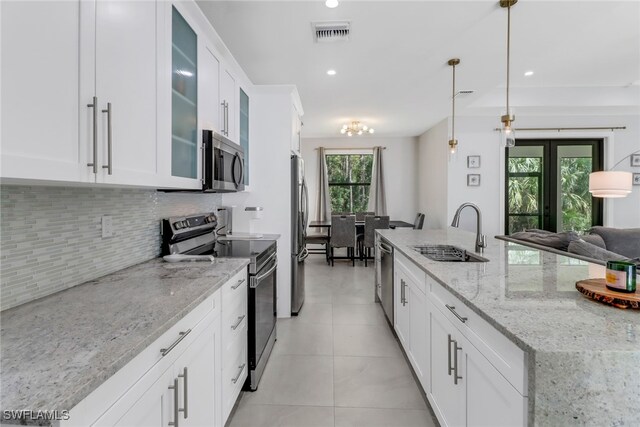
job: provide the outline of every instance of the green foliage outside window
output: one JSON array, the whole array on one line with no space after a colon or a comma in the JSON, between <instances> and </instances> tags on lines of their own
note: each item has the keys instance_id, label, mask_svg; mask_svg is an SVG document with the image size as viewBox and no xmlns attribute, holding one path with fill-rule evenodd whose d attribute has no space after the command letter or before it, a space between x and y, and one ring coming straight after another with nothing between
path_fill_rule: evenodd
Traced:
<instances>
[{"instance_id":1,"label":"green foliage outside window","mask_svg":"<svg viewBox=\"0 0 640 427\"><path fill-rule=\"evenodd\" d=\"M508 217L509 233L520 231L531 228L544 228L540 222L541 207L539 203L542 199L542 158L536 157L509 157L508 166L509 175L507 193L509 214L521 214ZM587 157L561 157L560 162L560 188L562 204L562 230L557 231L585 231L591 227L592 219L592 198L588 190L588 181L592 168L592 159Z\"/></svg>"},{"instance_id":2,"label":"green foliage outside window","mask_svg":"<svg viewBox=\"0 0 640 427\"><path fill-rule=\"evenodd\" d=\"M334 155L326 155L330 195L332 212L366 212L368 209L369 189L371 181L373 158L373 154L355 154L349 155L338 154Z\"/></svg>"},{"instance_id":3,"label":"green foliage outside window","mask_svg":"<svg viewBox=\"0 0 640 427\"><path fill-rule=\"evenodd\" d=\"M592 195L588 192L589 184L589 175L592 170L592 158L562 158L560 163L561 181L562 207L562 227L563 231L584 231L590 228L592 224Z\"/></svg>"}]
</instances>

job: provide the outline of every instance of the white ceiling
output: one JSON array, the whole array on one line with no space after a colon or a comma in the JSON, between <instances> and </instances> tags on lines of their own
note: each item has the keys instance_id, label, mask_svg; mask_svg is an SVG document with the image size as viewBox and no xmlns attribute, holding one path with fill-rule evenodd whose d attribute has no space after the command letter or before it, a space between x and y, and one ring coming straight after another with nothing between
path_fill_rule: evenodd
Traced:
<instances>
[{"instance_id":1,"label":"white ceiling","mask_svg":"<svg viewBox=\"0 0 640 427\"><path fill-rule=\"evenodd\" d=\"M304 108L305 137L338 137L340 126L350 120L360 120L374 128L379 136L416 136L450 114L451 68L446 63L451 57L460 57L461 63L456 69L458 89L475 89L475 94L458 97L458 115L496 115L496 126L503 108L506 56L506 10L499 7L498 1L342 1L336 9L326 8L324 0L276 1L198 1L199 5L254 84L297 84ZM512 8L512 102L517 114L640 114L640 1L558 1L522 0ZM351 20L351 39L343 43L314 44L311 21ZM326 74L327 69L336 69L337 75L331 77ZM536 71L532 77L523 77L526 70Z\"/></svg>"}]
</instances>

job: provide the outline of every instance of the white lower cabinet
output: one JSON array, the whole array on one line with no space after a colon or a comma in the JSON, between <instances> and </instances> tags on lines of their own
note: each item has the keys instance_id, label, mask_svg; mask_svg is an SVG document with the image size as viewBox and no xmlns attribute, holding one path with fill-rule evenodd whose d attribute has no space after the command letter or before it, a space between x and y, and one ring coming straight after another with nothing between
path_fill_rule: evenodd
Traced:
<instances>
[{"instance_id":1,"label":"white lower cabinet","mask_svg":"<svg viewBox=\"0 0 640 427\"><path fill-rule=\"evenodd\" d=\"M71 419L60 423L61 427L92 426L206 426L223 427L238 397L247 376L247 271L243 270L229 280L221 288L199 305L77 405L70 411Z\"/></svg>"},{"instance_id":2,"label":"white lower cabinet","mask_svg":"<svg viewBox=\"0 0 640 427\"><path fill-rule=\"evenodd\" d=\"M171 412L173 403L169 387L173 386L173 371L170 367L118 420L112 420L109 414L102 418L94 425L110 425L126 427L132 426L149 427L153 427L166 426L171 420Z\"/></svg>"},{"instance_id":3,"label":"white lower cabinet","mask_svg":"<svg viewBox=\"0 0 640 427\"><path fill-rule=\"evenodd\" d=\"M394 266L394 328L401 343L441 425L446 426L522 426L527 424L527 397L522 394L526 389L523 382L514 381L520 390L507 379L526 376L526 368L522 352L512 343L505 343L506 338L493 329L489 330L487 324L474 313L467 312L461 302L428 276L421 276L416 271L416 265L396 251ZM502 373L497 367L502 365L489 360L500 361L511 368ZM467 318L460 315L461 310Z\"/></svg>"},{"instance_id":4,"label":"white lower cabinet","mask_svg":"<svg viewBox=\"0 0 640 427\"><path fill-rule=\"evenodd\" d=\"M394 327L397 335L401 343L406 350L411 348L410 343L410 307L407 302L408 286L406 274L400 269L396 267L394 271Z\"/></svg>"},{"instance_id":5,"label":"white lower cabinet","mask_svg":"<svg viewBox=\"0 0 640 427\"><path fill-rule=\"evenodd\" d=\"M431 343L431 389L428 393L434 412L442 425L451 426L466 426L465 403L465 391L466 377L463 351L467 347L463 337L458 337L453 330L454 328L446 318L429 302L430 309Z\"/></svg>"}]
</instances>

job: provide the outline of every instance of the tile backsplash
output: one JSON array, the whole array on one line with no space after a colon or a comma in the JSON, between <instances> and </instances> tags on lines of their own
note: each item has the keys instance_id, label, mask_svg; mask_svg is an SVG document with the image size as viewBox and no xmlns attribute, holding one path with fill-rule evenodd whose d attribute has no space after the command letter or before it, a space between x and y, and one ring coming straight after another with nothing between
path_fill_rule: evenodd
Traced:
<instances>
[{"instance_id":1,"label":"tile backsplash","mask_svg":"<svg viewBox=\"0 0 640 427\"><path fill-rule=\"evenodd\" d=\"M158 256L160 252L160 231L159 220L166 217L210 211L221 204L221 196L216 194L188 193L165 193L141 189L126 189L1 185L0 193L0 310L4 310L102 276ZM101 218L104 214L112 217L114 233L113 237L101 238Z\"/></svg>"}]
</instances>

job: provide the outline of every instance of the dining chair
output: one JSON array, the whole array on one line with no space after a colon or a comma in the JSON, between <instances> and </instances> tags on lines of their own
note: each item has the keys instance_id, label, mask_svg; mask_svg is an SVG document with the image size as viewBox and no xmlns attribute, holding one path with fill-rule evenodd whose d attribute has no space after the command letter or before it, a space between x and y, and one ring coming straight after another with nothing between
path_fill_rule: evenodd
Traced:
<instances>
[{"instance_id":1,"label":"dining chair","mask_svg":"<svg viewBox=\"0 0 640 427\"><path fill-rule=\"evenodd\" d=\"M373 212L356 212L355 214L356 218L356 222L362 222L365 220L365 216L371 215L371 216L376 214Z\"/></svg>"},{"instance_id":2,"label":"dining chair","mask_svg":"<svg viewBox=\"0 0 640 427\"><path fill-rule=\"evenodd\" d=\"M364 248L364 252L365 266L368 266L367 262L370 256L370 249L375 246L375 229L389 229L389 216L365 216L364 240L363 244Z\"/></svg>"},{"instance_id":3,"label":"dining chair","mask_svg":"<svg viewBox=\"0 0 640 427\"><path fill-rule=\"evenodd\" d=\"M330 254L331 264L333 267L335 259L350 259L352 262L352 266L355 266L355 243L356 239L355 222L355 215L332 215L331 223ZM334 257L334 249L345 247L347 248L347 257Z\"/></svg>"},{"instance_id":4,"label":"dining chair","mask_svg":"<svg viewBox=\"0 0 640 427\"><path fill-rule=\"evenodd\" d=\"M414 222L413 230L421 230L423 227L425 218L425 214L421 213L418 213Z\"/></svg>"},{"instance_id":5,"label":"dining chair","mask_svg":"<svg viewBox=\"0 0 640 427\"><path fill-rule=\"evenodd\" d=\"M328 233L317 233L307 234L305 238L305 247L308 245L322 245L324 248L316 248L308 249L309 254L324 254L326 258L327 264L329 264L330 260L329 256L330 252L329 247L330 237Z\"/></svg>"}]
</instances>

